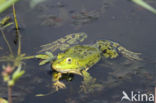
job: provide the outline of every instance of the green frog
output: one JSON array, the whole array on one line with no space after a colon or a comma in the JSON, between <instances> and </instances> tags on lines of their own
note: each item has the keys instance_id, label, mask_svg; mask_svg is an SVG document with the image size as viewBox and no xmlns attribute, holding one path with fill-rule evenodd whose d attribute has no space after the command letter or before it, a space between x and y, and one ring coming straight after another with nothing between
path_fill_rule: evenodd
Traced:
<instances>
[{"instance_id":1,"label":"green frog","mask_svg":"<svg viewBox=\"0 0 156 103\"><path fill-rule=\"evenodd\" d=\"M41 62L41 66L42 65L48 62L51 62L52 68L52 69L56 71L57 73L54 74L52 78L53 83L53 87L56 88L57 92L60 88L64 88L66 87L64 83L60 81L60 77L61 78L63 74L75 74L79 75L83 77L81 88L86 92L92 91L92 89L94 88L99 88L101 85L95 83L96 79L91 76L88 71L92 66L96 64L102 59L114 59L120 56L123 56L131 60L142 60L142 58L140 58L140 53L136 53L128 50L122 46L118 43L108 40L98 40L95 44L89 45L78 45L78 42L76 41L80 40L81 42L87 37L86 33L72 33L74 34L67 35L67 36L49 44L42 46L42 50L40 51L44 51L60 49L63 52L58 53L57 56L55 56L49 52L48 52L44 55L38 55L37 57L45 60ZM64 43L68 41L73 37L78 37L75 39L73 39L72 43L70 40L70 44L65 46L66 43ZM93 88L91 89L88 89L87 91L87 88ZM70 48L70 45L74 46L72 46ZM73 44L77 44L75 45L73 45ZM62 45L63 49L61 47ZM55 47L54 45L55 43ZM56 45L57 43L57 47Z\"/></svg>"}]
</instances>

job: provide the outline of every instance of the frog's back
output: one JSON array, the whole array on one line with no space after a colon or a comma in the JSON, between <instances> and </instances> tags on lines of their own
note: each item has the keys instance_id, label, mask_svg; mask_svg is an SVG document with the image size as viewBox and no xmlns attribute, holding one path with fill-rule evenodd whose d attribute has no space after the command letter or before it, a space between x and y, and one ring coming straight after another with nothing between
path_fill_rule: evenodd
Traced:
<instances>
[{"instance_id":1,"label":"frog's back","mask_svg":"<svg viewBox=\"0 0 156 103\"><path fill-rule=\"evenodd\" d=\"M80 65L85 65L86 67L90 67L97 63L101 58L101 57L99 49L96 48L92 46L86 45L77 45L75 46L74 46L65 51L65 54L74 58L78 58L76 59L78 60Z\"/></svg>"}]
</instances>

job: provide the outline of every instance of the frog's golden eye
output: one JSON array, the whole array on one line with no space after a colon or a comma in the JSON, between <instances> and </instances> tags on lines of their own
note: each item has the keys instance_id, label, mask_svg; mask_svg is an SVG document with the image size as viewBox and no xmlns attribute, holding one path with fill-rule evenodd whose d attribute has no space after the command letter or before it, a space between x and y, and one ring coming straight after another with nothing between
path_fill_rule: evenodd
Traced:
<instances>
[{"instance_id":1,"label":"frog's golden eye","mask_svg":"<svg viewBox=\"0 0 156 103\"><path fill-rule=\"evenodd\" d=\"M69 65L72 61L72 59L70 58L66 58L66 61Z\"/></svg>"}]
</instances>

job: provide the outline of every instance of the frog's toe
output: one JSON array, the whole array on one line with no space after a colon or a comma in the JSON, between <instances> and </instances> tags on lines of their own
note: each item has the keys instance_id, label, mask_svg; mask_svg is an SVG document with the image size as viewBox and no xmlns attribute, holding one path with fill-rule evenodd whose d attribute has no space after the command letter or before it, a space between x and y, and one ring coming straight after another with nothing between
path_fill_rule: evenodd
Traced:
<instances>
[{"instance_id":1,"label":"frog's toe","mask_svg":"<svg viewBox=\"0 0 156 103\"><path fill-rule=\"evenodd\" d=\"M65 84L59 81L58 81L54 83L53 82L53 86L56 90L57 91L60 89L62 89L66 87Z\"/></svg>"}]
</instances>

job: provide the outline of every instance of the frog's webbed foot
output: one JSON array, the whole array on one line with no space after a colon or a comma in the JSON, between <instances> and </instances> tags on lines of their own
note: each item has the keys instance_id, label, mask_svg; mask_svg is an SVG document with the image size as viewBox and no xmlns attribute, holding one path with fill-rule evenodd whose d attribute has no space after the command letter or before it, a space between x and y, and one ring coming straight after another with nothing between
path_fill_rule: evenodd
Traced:
<instances>
[{"instance_id":1,"label":"frog's webbed foot","mask_svg":"<svg viewBox=\"0 0 156 103\"><path fill-rule=\"evenodd\" d=\"M53 85L52 83L53 87L54 88L55 88L57 92L59 89L64 89L66 87L64 83L59 81L59 80L62 76L62 74L60 73L53 73L52 77Z\"/></svg>"},{"instance_id":2,"label":"frog's webbed foot","mask_svg":"<svg viewBox=\"0 0 156 103\"><path fill-rule=\"evenodd\" d=\"M125 57L131 60L144 60L140 57L141 53L136 53L128 50L122 46L119 46L118 49L119 52Z\"/></svg>"},{"instance_id":3,"label":"frog's webbed foot","mask_svg":"<svg viewBox=\"0 0 156 103\"><path fill-rule=\"evenodd\" d=\"M45 52L45 54L39 54L35 56L37 59L41 59L42 60L39 64L39 65L43 65L49 62L51 62L56 58L53 54L52 52Z\"/></svg>"},{"instance_id":4,"label":"frog's webbed foot","mask_svg":"<svg viewBox=\"0 0 156 103\"><path fill-rule=\"evenodd\" d=\"M52 51L53 52L57 50L65 51L67 49L72 45L75 44L77 44L84 41L87 37L87 34L83 32L79 33L74 33L66 35L66 36L59 39L51 43L46 44L41 46L42 49L38 52Z\"/></svg>"},{"instance_id":5,"label":"frog's webbed foot","mask_svg":"<svg viewBox=\"0 0 156 103\"><path fill-rule=\"evenodd\" d=\"M118 43L112 41L106 40L100 40L98 41L97 41L95 45L99 47L99 48L102 52L102 53L105 58L109 58L113 59L118 57L119 55L120 54L121 54L125 57L131 60L142 60L142 58L140 58L141 53L136 53L128 50L124 47L122 46Z\"/></svg>"},{"instance_id":6,"label":"frog's webbed foot","mask_svg":"<svg viewBox=\"0 0 156 103\"><path fill-rule=\"evenodd\" d=\"M55 90L58 91L60 89L64 89L66 87L64 83L59 81L55 81L57 82L53 83L53 88L57 89Z\"/></svg>"},{"instance_id":7,"label":"frog's webbed foot","mask_svg":"<svg viewBox=\"0 0 156 103\"><path fill-rule=\"evenodd\" d=\"M96 78L91 77L89 73L88 72L84 70L83 72L82 70L82 74L84 78L83 82L82 80L82 85L80 87L80 92L84 92L85 94L92 93L95 91L100 90L102 89L103 85L96 83Z\"/></svg>"}]
</instances>

